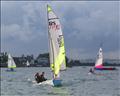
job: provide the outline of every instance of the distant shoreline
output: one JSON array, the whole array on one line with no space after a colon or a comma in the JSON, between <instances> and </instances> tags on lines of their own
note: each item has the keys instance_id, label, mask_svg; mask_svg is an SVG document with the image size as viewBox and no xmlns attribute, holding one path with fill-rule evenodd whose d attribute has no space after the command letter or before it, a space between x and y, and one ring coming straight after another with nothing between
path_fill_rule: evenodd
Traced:
<instances>
[{"instance_id":1,"label":"distant shoreline","mask_svg":"<svg viewBox=\"0 0 120 96\"><path fill-rule=\"evenodd\" d=\"M49 53L42 53L44 54L39 54L38 57L35 58L33 55L25 55L23 54L22 56L18 57L13 57L13 58L15 62L17 67L27 67L26 61L27 63L27 60L30 64L29 68L30 67L50 67L49 57ZM95 64L96 59L95 61L95 59L91 59L77 60L69 58L66 56L66 65L67 67L82 66L94 66ZM104 59L103 61L103 65L106 66L120 66L120 59ZM7 69L7 65L8 59L7 52L3 52L2 54L1 52L0 59L0 63L1 61L0 66L1 67L6 67Z\"/></svg>"},{"instance_id":2,"label":"distant shoreline","mask_svg":"<svg viewBox=\"0 0 120 96\"><path fill-rule=\"evenodd\" d=\"M81 63L77 65L77 64L75 65L74 64L70 66L67 66L67 67L76 67L76 66L91 66L94 67L94 64L92 63L90 65L89 63ZM32 65L28 67L26 66L17 66L18 68L25 67L26 68L26 67L29 68L29 67L51 67L47 65L46 66L42 66L42 65ZM120 67L120 64L109 64L108 62L107 64L104 64L104 66L108 67L107 66L117 66ZM7 66L0 66L1 68L7 68ZM5 65L7 65L6 63ZM74 65L74 66L73 65Z\"/></svg>"}]
</instances>

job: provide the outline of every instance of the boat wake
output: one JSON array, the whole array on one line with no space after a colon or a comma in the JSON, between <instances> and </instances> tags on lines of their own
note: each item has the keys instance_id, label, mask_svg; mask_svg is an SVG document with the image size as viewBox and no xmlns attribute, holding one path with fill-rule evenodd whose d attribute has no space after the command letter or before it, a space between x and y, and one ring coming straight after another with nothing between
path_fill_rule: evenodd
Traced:
<instances>
[{"instance_id":1,"label":"boat wake","mask_svg":"<svg viewBox=\"0 0 120 96\"><path fill-rule=\"evenodd\" d=\"M26 81L33 83L33 85L37 86L38 85L47 85L54 86L53 81L54 80L48 80L38 83L34 80L32 80L28 78L28 80Z\"/></svg>"}]
</instances>

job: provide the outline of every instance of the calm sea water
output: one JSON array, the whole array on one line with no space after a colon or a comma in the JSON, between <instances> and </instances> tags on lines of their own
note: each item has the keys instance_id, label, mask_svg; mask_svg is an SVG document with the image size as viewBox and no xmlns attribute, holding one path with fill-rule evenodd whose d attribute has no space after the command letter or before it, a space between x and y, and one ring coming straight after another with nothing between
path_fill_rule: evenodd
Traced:
<instances>
[{"instance_id":1,"label":"calm sea water","mask_svg":"<svg viewBox=\"0 0 120 96\"><path fill-rule=\"evenodd\" d=\"M1 68L1 96L120 96L120 68L118 67L117 66L118 70L116 71L97 71L98 75L88 75L88 71L90 67L75 67L69 68L65 71L61 73L61 77L63 80L63 86L61 87L54 87L47 85L35 85L30 81L28 81L28 78L32 80L34 80L34 75L36 72L40 72L44 71L46 73L45 75L47 79L51 79L52 76L50 68L40 67L30 67L28 68L15 68L16 72L6 72L6 68Z\"/></svg>"}]
</instances>

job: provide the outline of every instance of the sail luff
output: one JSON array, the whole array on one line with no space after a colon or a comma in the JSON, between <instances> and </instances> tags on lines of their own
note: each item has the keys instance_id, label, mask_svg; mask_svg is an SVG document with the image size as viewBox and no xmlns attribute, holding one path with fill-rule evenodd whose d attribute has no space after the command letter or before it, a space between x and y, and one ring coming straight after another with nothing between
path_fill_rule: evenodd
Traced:
<instances>
[{"instance_id":1,"label":"sail luff","mask_svg":"<svg viewBox=\"0 0 120 96\"><path fill-rule=\"evenodd\" d=\"M51 35L49 31L49 23L48 24L48 34L49 46L49 53L50 63L50 67L53 72L54 70L54 53L53 48L52 39ZM47 17L48 23L49 21L48 11L49 13L51 10L48 4L47 6Z\"/></svg>"}]
</instances>

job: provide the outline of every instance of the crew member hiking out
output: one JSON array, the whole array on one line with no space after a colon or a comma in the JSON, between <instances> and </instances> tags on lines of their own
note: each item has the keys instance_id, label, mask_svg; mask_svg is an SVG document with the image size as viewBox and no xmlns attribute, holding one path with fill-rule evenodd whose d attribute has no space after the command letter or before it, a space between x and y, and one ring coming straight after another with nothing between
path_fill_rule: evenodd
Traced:
<instances>
[{"instance_id":1,"label":"crew member hiking out","mask_svg":"<svg viewBox=\"0 0 120 96\"><path fill-rule=\"evenodd\" d=\"M35 75L35 79L37 83L39 83L47 80L44 76L45 73L43 71L41 75L39 75L38 71Z\"/></svg>"}]
</instances>

